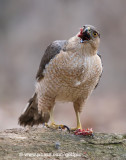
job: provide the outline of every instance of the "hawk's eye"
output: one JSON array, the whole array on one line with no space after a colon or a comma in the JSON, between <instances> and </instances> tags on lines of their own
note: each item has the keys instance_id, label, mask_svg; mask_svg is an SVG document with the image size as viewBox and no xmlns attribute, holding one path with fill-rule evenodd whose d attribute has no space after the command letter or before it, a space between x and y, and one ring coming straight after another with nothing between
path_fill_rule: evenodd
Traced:
<instances>
[{"instance_id":1,"label":"hawk's eye","mask_svg":"<svg viewBox=\"0 0 126 160\"><path fill-rule=\"evenodd\" d=\"M98 35L98 33L94 31L93 34L94 37L96 38Z\"/></svg>"}]
</instances>

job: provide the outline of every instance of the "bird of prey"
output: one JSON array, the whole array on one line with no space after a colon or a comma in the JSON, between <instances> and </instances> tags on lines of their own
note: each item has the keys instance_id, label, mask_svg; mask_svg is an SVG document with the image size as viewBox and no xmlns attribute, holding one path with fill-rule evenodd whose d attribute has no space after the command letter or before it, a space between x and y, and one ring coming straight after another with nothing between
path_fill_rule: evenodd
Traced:
<instances>
[{"instance_id":1,"label":"bird of prey","mask_svg":"<svg viewBox=\"0 0 126 160\"><path fill-rule=\"evenodd\" d=\"M19 124L23 126L27 126L27 125L31 126L41 124L46 122L51 121L50 126L56 128L63 125L56 125L53 118L53 111L56 100L57 101L73 102L74 109L76 114L77 124L76 129L82 129L80 118L80 114L85 103L88 98L97 85L99 81L100 77L102 73L102 64L101 59L98 53L98 49L100 41L100 35L94 26L88 25L84 25L76 35L68 40L59 40L55 41L48 46L42 58L36 77L36 81L35 92L33 96L29 101L27 106L24 112L19 118Z\"/></svg>"}]
</instances>

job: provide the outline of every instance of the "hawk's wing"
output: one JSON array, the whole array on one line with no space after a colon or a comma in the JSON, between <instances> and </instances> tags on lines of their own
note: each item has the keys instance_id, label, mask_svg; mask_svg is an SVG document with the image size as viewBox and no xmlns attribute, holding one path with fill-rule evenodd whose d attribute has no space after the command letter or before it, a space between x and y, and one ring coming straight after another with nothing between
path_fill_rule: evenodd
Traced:
<instances>
[{"instance_id":1,"label":"hawk's wing","mask_svg":"<svg viewBox=\"0 0 126 160\"><path fill-rule=\"evenodd\" d=\"M101 58L101 54L98 52L97 51L97 55Z\"/></svg>"},{"instance_id":2,"label":"hawk's wing","mask_svg":"<svg viewBox=\"0 0 126 160\"><path fill-rule=\"evenodd\" d=\"M65 40L59 40L55 41L48 46L43 56L40 64L39 69L37 73L36 78L38 80L42 79L44 77L43 72L44 68L45 70L46 63L47 65L50 61L52 59L58 54L59 54L61 50L65 50L65 45L66 47L67 41Z\"/></svg>"},{"instance_id":3,"label":"hawk's wing","mask_svg":"<svg viewBox=\"0 0 126 160\"><path fill-rule=\"evenodd\" d=\"M50 115L48 113L43 116L42 115L38 113L38 109L37 94L35 93L33 97L29 100L27 107L23 114L19 117L19 124L23 126L29 125L32 126L36 124L37 125L41 123L41 124L45 122L48 122ZM57 40L59 41L55 41L48 46L43 56L40 64L39 69L36 76L37 80L41 80L44 76L43 74L43 70L45 69L46 64L48 64L50 60L56 56L58 54L59 54L61 50L65 50L65 45L66 47L67 41L65 40Z\"/></svg>"},{"instance_id":4,"label":"hawk's wing","mask_svg":"<svg viewBox=\"0 0 126 160\"><path fill-rule=\"evenodd\" d=\"M96 84L95 89L96 89L99 83L99 82L102 75L102 72L101 75L100 75L98 83ZM101 59L101 54L98 51L97 54L100 58ZM103 66L103 65L102 65ZM103 72L103 71L102 71Z\"/></svg>"}]
</instances>

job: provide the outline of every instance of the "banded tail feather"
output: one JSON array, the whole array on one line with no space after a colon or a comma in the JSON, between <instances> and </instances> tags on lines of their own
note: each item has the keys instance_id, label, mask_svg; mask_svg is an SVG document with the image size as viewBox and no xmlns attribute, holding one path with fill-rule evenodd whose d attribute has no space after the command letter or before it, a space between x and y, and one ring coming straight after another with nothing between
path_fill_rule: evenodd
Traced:
<instances>
[{"instance_id":1,"label":"banded tail feather","mask_svg":"<svg viewBox=\"0 0 126 160\"><path fill-rule=\"evenodd\" d=\"M36 92L30 100L29 100L25 110L21 116L20 116L18 121L19 125L24 126L30 126L42 124L49 121L50 116L49 113L45 114L43 115L45 116L41 116L44 114L41 113L40 115L38 112L38 106L37 99L37 95Z\"/></svg>"}]
</instances>

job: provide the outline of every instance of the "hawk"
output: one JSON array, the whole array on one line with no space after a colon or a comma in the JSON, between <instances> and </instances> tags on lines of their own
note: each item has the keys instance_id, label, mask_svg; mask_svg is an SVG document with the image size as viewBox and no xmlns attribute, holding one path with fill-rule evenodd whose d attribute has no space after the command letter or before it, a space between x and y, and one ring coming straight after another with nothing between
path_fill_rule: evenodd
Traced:
<instances>
[{"instance_id":1,"label":"hawk","mask_svg":"<svg viewBox=\"0 0 126 160\"><path fill-rule=\"evenodd\" d=\"M84 25L76 35L68 40L59 40L55 41L48 46L43 56L36 76L36 80L35 93L29 101L27 106L24 112L19 118L19 124L23 126L27 126L27 125L31 126L41 124L46 122L51 121L50 126L56 127L61 125L56 125L53 118L53 111L56 100L57 101L73 102L74 109L76 114L77 124L76 129L82 129L80 118L80 114L85 103L90 95L97 85L99 81L100 77L102 73L102 64L101 59L98 53L98 49L100 41L100 35L94 26L88 25Z\"/></svg>"}]
</instances>

